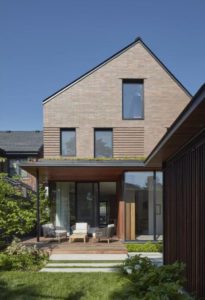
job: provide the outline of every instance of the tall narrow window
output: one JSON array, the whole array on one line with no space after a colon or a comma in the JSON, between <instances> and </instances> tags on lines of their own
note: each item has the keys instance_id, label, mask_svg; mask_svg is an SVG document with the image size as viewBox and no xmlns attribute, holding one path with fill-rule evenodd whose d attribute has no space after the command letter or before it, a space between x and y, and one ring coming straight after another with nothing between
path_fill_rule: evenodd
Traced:
<instances>
[{"instance_id":1,"label":"tall narrow window","mask_svg":"<svg viewBox=\"0 0 205 300\"><path fill-rule=\"evenodd\" d=\"M143 86L143 80L133 80L125 79L127 80L123 80L123 119L142 119L144 116L144 107Z\"/></svg>"},{"instance_id":2,"label":"tall narrow window","mask_svg":"<svg viewBox=\"0 0 205 300\"><path fill-rule=\"evenodd\" d=\"M76 156L76 130L74 129L61 129L61 155L64 156Z\"/></svg>"},{"instance_id":3,"label":"tall narrow window","mask_svg":"<svg viewBox=\"0 0 205 300\"><path fill-rule=\"evenodd\" d=\"M95 129L95 157L112 157L112 129Z\"/></svg>"}]
</instances>

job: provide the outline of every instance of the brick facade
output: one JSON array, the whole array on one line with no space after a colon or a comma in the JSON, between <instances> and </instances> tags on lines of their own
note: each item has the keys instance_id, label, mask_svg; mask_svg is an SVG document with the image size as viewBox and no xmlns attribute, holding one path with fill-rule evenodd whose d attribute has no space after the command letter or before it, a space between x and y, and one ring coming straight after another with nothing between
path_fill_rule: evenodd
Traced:
<instances>
[{"instance_id":1,"label":"brick facade","mask_svg":"<svg viewBox=\"0 0 205 300\"><path fill-rule=\"evenodd\" d=\"M82 158L94 157L94 128L113 128L113 136L114 144L113 152L116 157L120 156L125 157L147 156L169 127L190 100L190 95L180 86L151 54L144 46L141 42L138 42L108 62L71 86L55 95L52 99L44 103L43 111L44 115L44 157L56 157L60 155L60 128L76 128L76 141L77 157ZM122 79L144 79L144 120L122 120ZM122 150L125 143L125 138L120 132L125 134L128 138L127 146ZM137 148L133 151L133 144Z\"/></svg>"}]
</instances>

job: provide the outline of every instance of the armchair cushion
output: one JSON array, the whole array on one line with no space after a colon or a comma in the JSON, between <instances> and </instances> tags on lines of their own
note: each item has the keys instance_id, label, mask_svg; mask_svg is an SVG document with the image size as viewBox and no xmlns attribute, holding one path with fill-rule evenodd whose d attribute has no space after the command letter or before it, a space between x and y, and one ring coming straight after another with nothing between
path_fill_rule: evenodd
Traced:
<instances>
[{"instance_id":1,"label":"armchair cushion","mask_svg":"<svg viewBox=\"0 0 205 300\"><path fill-rule=\"evenodd\" d=\"M76 223L75 229L73 231L74 234L82 233L87 234L88 232L88 224L86 223Z\"/></svg>"}]
</instances>

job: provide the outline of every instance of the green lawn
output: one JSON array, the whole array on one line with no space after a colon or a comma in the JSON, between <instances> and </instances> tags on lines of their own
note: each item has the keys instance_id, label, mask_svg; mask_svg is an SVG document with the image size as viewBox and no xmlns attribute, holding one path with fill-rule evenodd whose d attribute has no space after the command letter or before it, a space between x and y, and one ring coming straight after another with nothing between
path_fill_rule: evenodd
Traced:
<instances>
[{"instance_id":1,"label":"green lawn","mask_svg":"<svg viewBox=\"0 0 205 300\"><path fill-rule=\"evenodd\" d=\"M90 300L113 299L124 299L119 297L121 289L126 288L127 283L126 279L115 273L43 273L21 272L11 272L0 272L0 299L9 300L31 300L35 299L60 300L82 300L86 299Z\"/></svg>"}]
</instances>

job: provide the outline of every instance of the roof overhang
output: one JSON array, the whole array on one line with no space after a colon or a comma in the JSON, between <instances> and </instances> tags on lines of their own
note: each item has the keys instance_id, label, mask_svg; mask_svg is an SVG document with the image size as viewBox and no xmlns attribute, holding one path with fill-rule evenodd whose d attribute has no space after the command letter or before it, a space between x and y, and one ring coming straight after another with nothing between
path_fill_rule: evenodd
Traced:
<instances>
[{"instance_id":1,"label":"roof overhang","mask_svg":"<svg viewBox=\"0 0 205 300\"><path fill-rule=\"evenodd\" d=\"M182 112L166 133L162 138L157 145L150 154L145 161L145 167L156 167L161 168L163 162L169 159L180 150L205 128L205 83L198 91L187 106Z\"/></svg>"},{"instance_id":2,"label":"roof overhang","mask_svg":"<svg viewBox=\"0 0 205 300\"><path fill-rule=\"evenodd\" d=\"M115 180L119 179L122 173L126 171L141 171L150 170L150 168L145 168L143 162L136 161L118 160L101 161L93 160L42 160L37 162L31 162L21 163L20 167L36 177L38 172L40 179L46 181L59 181L63 180L70 181L97 181L101 180L103 181L107 180L108 181Z\"/></svg>"}]
</instances>

